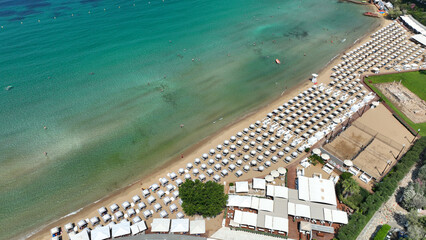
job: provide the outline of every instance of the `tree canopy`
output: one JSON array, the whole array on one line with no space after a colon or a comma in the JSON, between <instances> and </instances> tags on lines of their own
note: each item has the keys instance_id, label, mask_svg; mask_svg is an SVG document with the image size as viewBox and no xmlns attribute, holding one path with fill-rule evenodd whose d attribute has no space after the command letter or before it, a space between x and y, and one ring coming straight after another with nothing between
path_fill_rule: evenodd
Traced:
<instances>
[{"instance_id":1,"label":"tree canopy","mask_svg":"<svg viewBox=\"0 0 426 240\"><path fill-rule=\"evenodd\" d=\"M206 217L213 217L221 213L222 210L226 207L226 203L228 199L228 195L224 193L224 186L212 181L208 181L204 183L197 179L194 181L190 180L186 180L179 188L180 196L183 202L182 207L186 215L192 216L197 214Z\"/></svg>"},{"instance_id":2,"label":"tree canopy","mask_svg":"<svg viewBox=\"0 0 426 240\"><path fill-rule=\"evenodd\" d=\"M343 192L346 198L349 195L357 193L360 191L360 188L357 182L352 178L347 178L342 182Z\"/></svg>"}]
</instances>

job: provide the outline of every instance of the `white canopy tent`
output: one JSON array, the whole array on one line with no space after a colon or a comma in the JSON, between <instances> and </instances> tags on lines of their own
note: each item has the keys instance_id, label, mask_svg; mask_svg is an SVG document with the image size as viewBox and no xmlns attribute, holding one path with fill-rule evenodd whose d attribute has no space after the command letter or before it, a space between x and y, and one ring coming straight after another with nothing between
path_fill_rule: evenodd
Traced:
<instances>
[{"instance_id":1,"label":"white canopy tent","mask_svg":"<svg viewBox=\"0 0 426 240\"><path fill-rule=\"evenodd\" d=\"M260 198L255 197L251 197L251 206L250 208L258 210L259 208L259 206Z\"/></svg>"},{"instance_id":2,"label":"white canopy tent","mask_svg":"<svg viewBox=\"0 0 426 240\"><path fill-rule=\"evenodd\" d=\"M240 181L242 182L237 182L235 183L236 187L236 192L239 193L247 193L249 189L248 184L248 182L246 181Z\"/></svg>"},{"instance_id":3,"label":"white canopy tent","mask_svg":"<svg viewBox=\"0 0 426 240\"><path fill-rule=\"evenodd\" d=\"M254 226L254 228L257 224L257 216L259 216L255 213L239 211L240 210L236 210L234 214L234 222L235 222L242 225Z\"/></svg>"},{"instance_id":4,"label":"white canopy tent","mask_svg":"<svg viewBox=\"0 0 426 240\"><path fill-rule=\"evenodd\" d=\"M204 234L206 232L205 227L205 220L193 220L191 221L190 222L190 234L193 235L200 234Z\"/></svg>"},{"instance_id":5,"label":"white canopy tent","mask_svg":"<svg viewBox=\"0 0 426 240\"><path fill-rule=\"evenodd\" d=\"M251 207L251 203L252 201L250 196L228 195L228 201L227 206L240 207L245 208L249 208Z\"/></svg>"},{"instance_id":6,"label":"white canopy tent","mask_svg":"<svg viewBox=\"0 0 426 240\"><path fill-rule=\"evenodd\" d=\"M174 233L177 232L189 232L189 219L172 219L171 222L170 232Z\"/></svg>"},{"instance_id":7,"label":"white canopy tent","mask_svg":"<svg viewBox=\"0 0 426 240\"><path fill-rule=\"evenodd\" d=\"M284 198L288 199L288 189L287 187L279 186L275 186L274 189L274 197L277 198Z\"/></svg>"},{"instance_id":8,"label":"white canopy tent","mask_svg":"<svg viewBox=\"0 0 426 240\"><path fill-rule=\"evenodd\" d=\"M266 180L261 178L253 178L253 189L258 189L265 190L266 186Z\"/></svg>"},{"instance_id":9,"label":"white canopy tent","mask_svg":"<svg viewBox=\"0 0 426 240\"><path fill-rule=\"evenodd\" d=\"M338 210L332 210L332 214L333 222L338 223L347 224L348 222L348 217L346 212Z\"/></svg>"},{"instance_id":10,"label":"white canopy tent","mask_svg":"<svg viewBox=\"0 0 426 240\"><path fill-rule=\"evenodd\" d=\"M130 235L131 231L130 230L130 222L126 221L123 221L117 224L113 225L112 225L111 229L112 233L112 235L114 238L122 236Z\"/></svg>"},{"instance_id":11,"label":"white canopy tent","mask_svg":"<svg viewBox=\"0 0 426 240\"><path fill-rule=\"evenodd\" d=\"M152 223L151 224L151 232L169 232L170 226L170 219L158 218L154 218Z\"/></svg>"},{"instance_id":12,"label":"white canopy tent","mask_svg":"<svg viewBox=\"0 0 426 240\"><path fill-rule=\"evenodd\" d=\"M70 239L73 240L90 240L88 231L89 230L85 229L79 233L74 235L72 234L70 234Z\"/></svg>"},{"instance_id":13,"label":"white canopy tent","mask_svg":"<svg viewBox=\"0 0 426 240\"><path fill-rule=\"evenodd\" d=\"M269 199L264 198L260 198L259 201L259 210L267 211L272 212L273 212L273 209L274 201Z\"/></svg>"},{"instance_id":14,"label":"white canopy tent","mask_svg":"<svg viewBox=\"0 0 426 240\"><path fill-rule=\"evenodd\" d=\"M102 240L111 238L110 229L108 226L98 226L98 227L91 231L91 240Z\"/></svg>"},{"instance_id":15,"label":"white canopy tent","mask_svg":"<svg viewBox=\"0 0 426 240\"><path fill-rule=\"evenodd\" d=\"M309 218L311 217L310 214L310 206L302 204L295 204L295 208L296 216L305 217L305 218Z\"/></svg>"},{"instance_id":16,"label":"white canopy tent","mask_svg":"<svg viewBox=\"0 0 426 240\"><path fill-rule=\"evenodd\" d=\"M337 205L336 197L335 188L334 184L332 180L316 178L309 178L302 176L298 176L299 195L299 199L302 200L315 202L324 203L332 205Z\"/></svg>"}]
</instances>

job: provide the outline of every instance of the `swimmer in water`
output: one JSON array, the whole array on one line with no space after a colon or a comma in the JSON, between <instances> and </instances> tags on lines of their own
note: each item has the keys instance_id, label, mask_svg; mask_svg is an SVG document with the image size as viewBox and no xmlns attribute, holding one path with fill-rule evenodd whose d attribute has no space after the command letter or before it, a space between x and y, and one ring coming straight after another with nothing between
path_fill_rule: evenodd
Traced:
<instances>
[{"instance_id":1,"label":"swimmer in water","mask_svg":"<svg viewBox=\"0 0 426 240\"><path fill-rule=\"evenodd\" d=\"M43 130L47 130L47 127L46 126L42 127L45 129Z\"/></svg>"}]
</instances>

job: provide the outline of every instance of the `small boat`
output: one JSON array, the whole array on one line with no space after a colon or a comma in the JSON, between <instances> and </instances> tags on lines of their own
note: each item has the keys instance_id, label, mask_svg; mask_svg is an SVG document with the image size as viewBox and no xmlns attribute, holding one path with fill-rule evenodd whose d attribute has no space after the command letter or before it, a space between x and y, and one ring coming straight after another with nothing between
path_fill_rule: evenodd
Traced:
<instances>
[{"instance_id":1,"label":"small boat","mask_svg":"<svg viewBox=\"0 0 426 240\"><path fill-rule=\"evenodd\" d=\"M6 89L4 90L8 91L14 88L13 87L13 86L10 85L4 88Z\"/></svg>"},{"instance_id":2,"label":"small boat","mask_svg":"<svg viewBox=\"0 0 426 240\"><path fill-rule=\"evenodd\" d=\"M370 12L364 12L363 16L364 15L365 16L374 17L378 18L380 16L376 13Z\"/></svg>"},{"instance_id":3,"label":"small boat","mask_svg":"<svg viewBox=\"0 0 426 240\"><path fill-rule=\"evenodd\" d=\"M276 64L280 64L281 63L279 59L275 59Z\"/></svg>"}]
</instances>

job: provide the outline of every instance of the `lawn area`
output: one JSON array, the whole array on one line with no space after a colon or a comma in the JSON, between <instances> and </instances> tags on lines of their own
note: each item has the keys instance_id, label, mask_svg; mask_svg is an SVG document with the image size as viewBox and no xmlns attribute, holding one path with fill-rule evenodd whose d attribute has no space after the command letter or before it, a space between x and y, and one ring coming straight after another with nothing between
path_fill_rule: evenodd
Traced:
<instances>
[{"instance_id":1,"label":"lawn area","mask_svg":"<svg viewBox=\"0 0 426 240\"><path fill-rule=\"evenodd\" d=\"M385 102L403 119L415 130L420 129L420 136L426 136L426 122L416 124L414 123L393 105L373 84L379 83L390 82L402 80L402 84L406 87L411 91L422 99L426 101L426 71L421 71L404 73L388 74L389 75L371 76L365 79L365 83L371 87L378 95Z\"/></svg>"}]
</instances>

